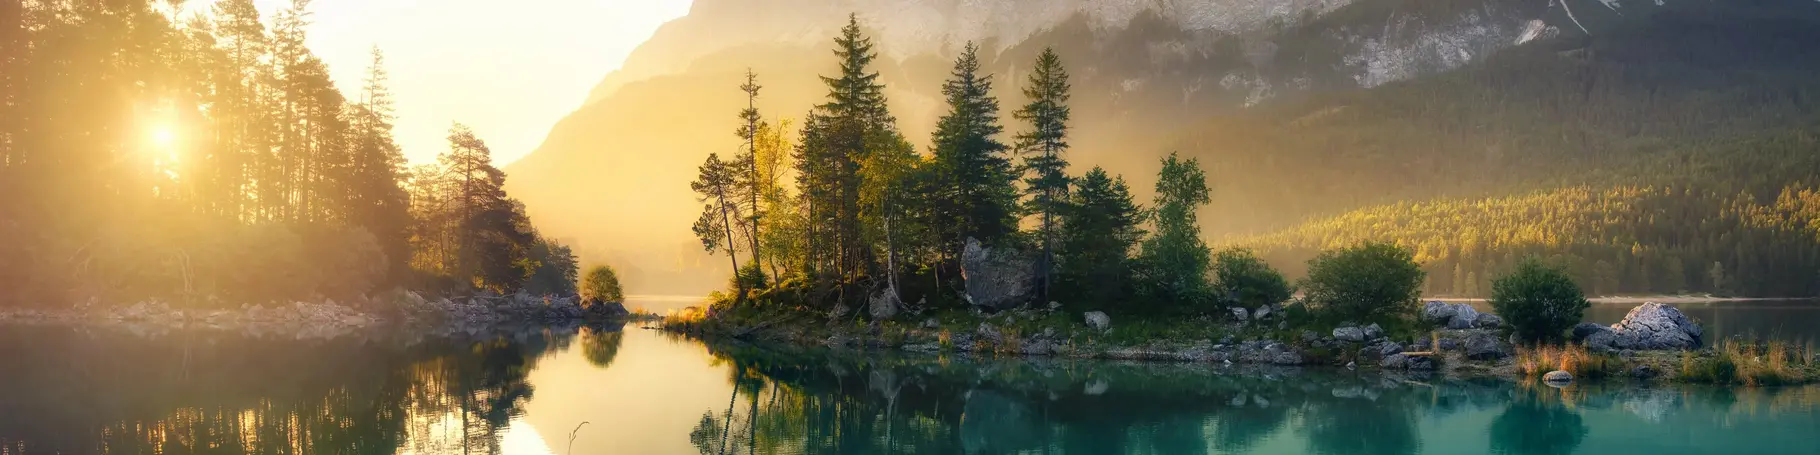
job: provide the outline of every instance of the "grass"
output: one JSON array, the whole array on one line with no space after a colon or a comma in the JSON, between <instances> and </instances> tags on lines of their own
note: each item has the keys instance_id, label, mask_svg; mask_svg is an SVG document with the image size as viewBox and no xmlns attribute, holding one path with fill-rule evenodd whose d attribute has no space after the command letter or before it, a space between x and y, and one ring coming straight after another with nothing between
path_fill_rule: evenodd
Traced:
<instances>
[{"instance_id":1,"label":"grass","mask_svg":"<svg viewBox=\"0 0 1820 455\"><path fill-rule=\"evenodd\" d=\"M1770 386L1801 383L1812 381L1814 363L1812 343L1797 347L1786 341L1746 342L1727 340L1717 347L1712 356L1697 356L1684 352L1681 361L1680 379L1688 382L1718 384L1737 384L1751 387Z\"/></svg>"},{"instance_id":2,"label":"grass","mask_svg":"<svg viewBox=\"0 0 1820 455\"><path fill-rule=\"evenodd\" d=\"M1584 345L1569 344L1562 346L1545 345L1533 347L1517 347L1516 352L1516 365L1520 373L1526 378L1539 379L1549 372L1558 370L1568 372L1577 380L1590 380L1608 377L1622 365L1622 361L1607 355L1594 354L1587 350Z\"/></svg>"}]
</instances>

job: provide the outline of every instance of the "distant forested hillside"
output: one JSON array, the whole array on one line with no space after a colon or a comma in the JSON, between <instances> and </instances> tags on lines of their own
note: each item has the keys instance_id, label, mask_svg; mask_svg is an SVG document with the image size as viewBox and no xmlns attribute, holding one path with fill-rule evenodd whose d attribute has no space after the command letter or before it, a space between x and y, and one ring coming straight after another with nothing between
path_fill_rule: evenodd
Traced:
<instances>
[{"instance_id":1,"label":"distant forested hillside","mask_svg":"<svg viewBox=\"0 0 1820 455\"><path fill-rule=\"evenodd\" d=\"M1185 134L1178 148L1206 159L1215 192L1205 223L1212 232L1259 232L1362 207L1406 201L1503 196L1569 186L1668 185L1728 196L1743 193L1765 204L1791 184L1811 184L1820 171L1820 76L1820 4L1781 2L1704 2L1680 8L1663 8L1622 24L1608 24L1592 36L1568 35L1513 48L1460 70L1360 91L1329 94L1218 117Z\"/></svg>"},{"instance_id":2,"label":"distant forested hillside","mask_svg":"<svg viewBox=\"0 0 1820 455\"><path fill-rule=\"evenodd\" d=\"M1820 190L1790 187L1765 204L1747 194L1727 195L1682 187L1620 187L1611 189L1567 188L1504 198L1403 203L1368 208L1310 222L1268 235L1228 240L1229 244L1254 248L1268 260L1293 275L1300 275L1306 261L1322 250L1352 245L1365 240L1392 241L1412 248L1428 273L1427 292L1433 295L1482 296L1489 293L1489 281L1525 256L1534 255L1560 262L1594 295L1701 292L1723 295L1778 296L1820 296Z\"/></svg>"}]
</instances>

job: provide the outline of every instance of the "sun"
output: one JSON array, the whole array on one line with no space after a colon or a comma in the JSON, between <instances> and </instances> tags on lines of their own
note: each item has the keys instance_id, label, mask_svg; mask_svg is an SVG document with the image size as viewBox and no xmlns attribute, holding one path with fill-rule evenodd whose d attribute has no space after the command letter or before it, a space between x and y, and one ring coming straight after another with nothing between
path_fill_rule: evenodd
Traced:
<instances>
[{"instance_id":1,"label":"sun","mask_svg":"<svg viewBox=\"0 0 1820 455\"><path fill-rule=\"evenodd\" d=\"M155 126L150 129L148 138L152 145L161 149L168 149L175 145L177 141L177 135L174 129L168 125Z\"/></svg>"}]
</instances>

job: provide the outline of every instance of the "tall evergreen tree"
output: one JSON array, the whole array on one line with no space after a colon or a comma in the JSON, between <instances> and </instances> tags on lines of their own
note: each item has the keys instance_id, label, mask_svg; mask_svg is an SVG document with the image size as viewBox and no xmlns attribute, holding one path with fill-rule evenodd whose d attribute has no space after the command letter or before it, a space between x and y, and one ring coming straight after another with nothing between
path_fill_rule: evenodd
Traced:
<instances>
[{"instance_id":1,"label":"tall evergreen tree","mask_svg":"<svg viewBox=\"0 0 1820 455\"><path fill-rule=\"evenodd\" d=\"M756 100L762 87L757 82L756 74L748 69L745 83L740 86L741 90L747 94L748 106L739 113L742 123L735 133L745 142L742 152L733 161L740 169L739 191L744 194L746 201L745 235L749 241L749 254L753 267L762 267L760 241L763 212L760 200L764 191L758 153L758 139L763 121L760 113L756 107Z\"/></svg>"},{"instance_id":2,"label":"tall evergreen tree","mask_svg":"<svg viewBox=\"0 0 1820 455\"><path fill-rule=\"evenodd\" d=\"M409 230L409 196L401 185L405 160L393 136L395 110L388 86L389 78L384 65L384 54L375 46L371 51L371 61L358 102L352 109L350 154L345 173L346 202L350 223L364 227L375 236L384 252L394 265L394 273L406 271L410 261Z\"/></svg>"},{"instance_id":3,"label":"tall evergreen tree","mask_svg":"<svg viewBox=\"0 0 1820 455\"><path fill-rule=\"evenodd\" d=\"M942 91L947 98L948 112L939 119L933 139L935 165L948 192L939 196L939 226L947 226L943 241L949 253L957 256L966 239L971 237L987 243L997 242L1016 232L1016 178L1007 155L1007 147L995 137L1003 131L998 122L998 100L991 95L992 76L979 74L978 47L969 41L957 59L949 80L945 83Z\"/></svg>"},{"instance_id":4,"label":"tall evergreen tree","mask_svg":"<svg viewBox=\"0 0 1820 455\"><path fill-rule=\"evenodd\" d=\"M1068 164L1063 155L1069 147L1067 140L1071 111L1068 105L1071 89L1066 71L1052 48L1047 48L1039 56L1023 93L1031 101L1013 116L1028 123L1029 130L1017 136L1016 148L1024 157L1025 191L1029 204L1028 209L1040 217L1042 257L1038 267L1045 293L1049 291L1055 265L1055 220L1066 208L1069 179L1065 174Z\"/></svg>"},{"instance_id":5,"label":"tall evergreen tree","mask_svg":"<svg viewBox=\"0 0 1820 455\"><path fill-rule=\"evenodd\" d=\"M1076 181L1069 203L1062 206L1057 241L1062 260L1058 267L1058 286L1064 294L1079 300L1068 303L1082 309L1104 309L1106 305L1124 300L1132 290L1130 254L1144 233L1141 226L1144 216L1140 207L1134 203L1123 178L1112 178L1102 169L1095 167Z\"/></svg>"},{"instance_id":6,"label":"tall evergreen tree","mask_svg":"<svg viewBox=\"0 0 1820 455\"><path fill-rule=\"evenodd\" d=\"M528 250L536 237L529 226L521 204L507 198L504 190L505 174L491 164L490 149L464 125L457 124L452 127L448 139L452 148L439 159L450 179L454 195L453 205L457 213L457 277L470 280L474 286L502 292L517 288L535 267L527 262Z\"/></svg>"},{"instance_id":7,"label":"tall evergreen tree","mask_svg":"<svg viewBox=\"0 0 1820 455\"><path fill-rule=\"evenodd\" d=\"M877 143L878 138L895 134L894 120L889 113L878 76L869 66L876 57L871 40L862 33L856 16L850 16L849 23L835 40L840 69L838 76L821 78L829 91L826 102L817 106L806 119L797 152L798 183L806 213L806 221L811 227L808 247L811 267L822 272L832 272L842 281L852 280L869 268L872 260L861 236L859 163L866 158L868 145Z\"/></svg>"}]
</instances>

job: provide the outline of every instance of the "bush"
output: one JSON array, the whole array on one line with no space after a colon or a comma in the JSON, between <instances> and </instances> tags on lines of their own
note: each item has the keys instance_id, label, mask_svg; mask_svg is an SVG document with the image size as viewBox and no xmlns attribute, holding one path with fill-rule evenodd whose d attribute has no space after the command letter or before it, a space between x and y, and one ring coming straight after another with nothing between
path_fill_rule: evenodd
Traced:
<instances>
[{"instance_id":1,"label":"bush","mask_svg":"<svg viewBox=\"0 0 1820 455\"><path fill-rule=\"evenodd\" d=\"M581 290L584 300L597 301L621 301L625 298L615 271L608 265L599 265L589 269L584 278Z\"/></svg>"},{"instance_id":2,"label":"bush","mask_svg":"<svg viewBox=\"0 0 1820 455\"><path fill-rule=\"evenodd\" d=\"M1497 314L1509 324L1520 339L1532 342L1556 343L1564 340L1566 331L1581 320L1583 313L1590 305L1580 288L1563 269L1545 264L1534 258L1528 258L1519 263L1511 273L1493 280L1491 302Z\"/></svg>"},{"instance_id":3,"label":"bush","mask_svg":"<svg viewBox=\"0 0 1820 455\"><path fill-rule=\"evenodd\" d=\"M741 267L734 276L733 289L743 289L751 292L766 288L769 283L769 278L761 267L757 263L752 263Z\"/></svg>"},{"instance_id":4,"label":"bush","mask_svg":"<svg viewBox=\"0 0 1820 455\"><path fill-rule=\"evenodd\" d=\"M1214 292L1229 304L1252 308L1284 302L1290 298L1293 292L1284 276L1260 259L1251 250L1235 248L1221 251L1215 257L1213 266L1214 284Z\"/></svg>"},{"instance_id":5,"label":"bush","mask_svg":"<svg viewBox=\"0 0 1820 455\"><path fill-rule=\"evenodd\" d=\"M1358 322L1388 322L1415 314L1425 274L1415 262L1410 251L1392 244L1367 242L1358 246L1322 253L1309 262L1309 275L1301 285L1306 292L1305 299L1324 317L1334 320Z\"/></svg>"}]
</instances>

